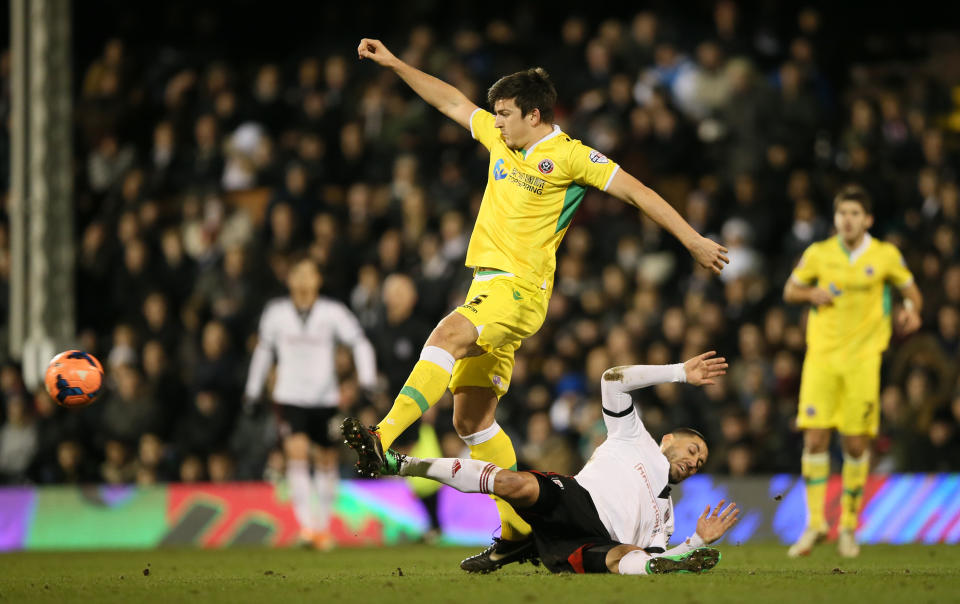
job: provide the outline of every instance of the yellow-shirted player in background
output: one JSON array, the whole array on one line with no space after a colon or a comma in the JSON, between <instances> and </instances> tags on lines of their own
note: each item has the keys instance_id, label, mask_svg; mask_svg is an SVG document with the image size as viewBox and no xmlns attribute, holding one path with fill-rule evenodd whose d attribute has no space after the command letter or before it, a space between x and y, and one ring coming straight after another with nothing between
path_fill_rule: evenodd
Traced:
<instances>
[{"instance_id":1,"label":"yellow-shirted player in background","mask_svg":"<svg viewBox=\"0 0 960 604\"><path fill-rule=\"evenodd\" d=\"M899 250L891 244L874 239L867 232L873 221L870 198L859 185L847 185L834 198L836 236L809 246L783 289L786 303L812 304L807 323L807 350L802 371L797 426L804 431L802 474L806 484L808 518L806 530L787 552L792 557L808 554L816 544L826 537L828 529L824 514L826 485L830 470L828 450L832 430L836 429L842 437L843 458L842 475L843 491L838 550L843 557L856 557L860 550L855 535L869 469L869 445L878 432L881 353L887 348L891 334L892 286L896 286L905 300L897 316L897 326L905 335L919 329L922 298Z\"/></svg>"},{"instance_id":2,"label":"yellow-shirted player in background","mask_svg":"<svg viewBox=\"0 0 960 604\"><path fill-rule=\"evenodd\" d=\"M568 136L552 123L556 89L542 69L531 69L500 78L487 93L493 114L481 109L454 87L399 60L379 40L363 39L358 48L358 56L389 68L427 102L465 128L490 151L488 181L467 253L466 265L474 269L474 279L464 304L441 320L427 340L419 360L388 414L374 429L367 429L350 417L343 424L346 443L358 451L360 472L375 476L383 466L383 451L449 388L454 392L454 427L471 449L471 456L507 468L515 468L516 456L510 439L495 422L496 404L509 387L515 350L543 324L552 288L558 247L588 186L596 187L640 209L682 242L699 264L718 273L728 261L724 247L698 234L668 203L599 152ZM496 500L501 520L501 538L481 554L462 561L461 568L473 572L488 572L510 562L528 558L533 550L530 528L505 501Z\"/></svg>"}]
</instances>

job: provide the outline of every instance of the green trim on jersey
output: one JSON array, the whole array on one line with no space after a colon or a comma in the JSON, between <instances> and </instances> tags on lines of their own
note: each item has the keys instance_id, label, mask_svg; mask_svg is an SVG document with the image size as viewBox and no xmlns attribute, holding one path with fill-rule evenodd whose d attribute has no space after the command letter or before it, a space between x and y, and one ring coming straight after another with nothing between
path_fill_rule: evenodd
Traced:
<instances>
[{"instance_id":1,"label":"green trim on jersey","mask_svg":"<svg viewBox=\"0 0 960 604\"><path fill-rule=\"evenodd\" d=\"M883 313L885 317L889 317L891 315L892 307L892 289L890 283L884 283L883 300Z\"/></svg>"},{"instance_id":2,"label":"green trim on jersey","mask_svg":"<svg viewBox=\"0 0 960 604\"><path fill-rule=\"evenodd\" d=\"M557 225L555 233L559 232L567 227L572 220L573 216L584 197L587 187L576 183L571 183L565 194L562 211L558 219Z\"/></svg>"},{"instance_id":3,"label":"green trim on jersey","mask_svg":"<svg viewBox=\"0 0 960 604\"><path fill-rule=\"evenodd\" d=\"M494 275L507 274L509 271L493 270L488 270L484 271L477 271L476 276L482 277L483 276L489 276Z\"/></svg>"},{"instance_id":4,"label":"green trim on jersey","mask_svg":"<svg viewBox=\"0 0 960 604\"><path fill-rule=\"evenodd\" d=\"M841 250L843 251L849 261L851 255L851 251L846 248L840 235L837 235L837 241Z\"/></svg>"}]
</instances>

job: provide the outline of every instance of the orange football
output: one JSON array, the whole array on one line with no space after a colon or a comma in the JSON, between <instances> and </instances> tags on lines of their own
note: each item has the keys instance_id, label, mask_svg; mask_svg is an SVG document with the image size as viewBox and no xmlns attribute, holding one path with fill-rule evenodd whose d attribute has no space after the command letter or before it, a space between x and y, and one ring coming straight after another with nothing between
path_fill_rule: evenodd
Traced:
<instances>
[{"instance_id":1,"label":"orange football","mask_svg":"<svg viewBox=\"0 0 960 604\"><path fill-rule=\"evenodd\" d=\"M94 356L79 350L69 350L56 355L50 362L45 374L45 384L47 392L60 405L66 407L81 407L92 403L101 392L104 375L102 365Z\"/></svg>"}]
</instances>

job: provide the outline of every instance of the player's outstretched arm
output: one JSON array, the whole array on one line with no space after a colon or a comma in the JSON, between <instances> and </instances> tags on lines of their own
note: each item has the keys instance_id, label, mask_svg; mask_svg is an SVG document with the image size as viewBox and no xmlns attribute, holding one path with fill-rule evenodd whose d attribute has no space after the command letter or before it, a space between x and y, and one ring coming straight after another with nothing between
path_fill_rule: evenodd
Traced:
<instances>
[{"instance_id":1,"label":"player's outstretched arm","mask_svg":"<svg viewBox=\"0 0 960 604\"><path fill-rule=\"evenodd\" d=\"M721 245L697 233L671 205L666 202L661 196L621 168L614 176L606 192L640 209L658 224L672 234L686 247L698 264L719 274L729 261L727 256L728 250Z\"/></svg>"},{"instance_id":2,"label":"player's outstretched arm","mask_svg":"<svg viewBox=\"0 0 960 604\"><path fill-rule=\"evenodd\" d=\"M696 356L683 363L668 365L642 365L620 366L607 369L602 376L602 388L604 394L625 393L638 389L669 382L685 382L697 386L713 384L713 378L724 375L728 365L724 357L716 357L716 351L709 351Z\"/></svg>"},{"instance_id":3,"label":"player's outstretched arm","mask_svg":"<svg viewBox=\"0 0 960 604\"><path fill-rule=\"evenodd\" d=\"M398 58L379 40L363 38L358 47L358 58L372 60L378 64L391 69L423 99L466 129L470 130L470 118L477 106L455 87L442 81L411 66Z\"/></svg>"}]
</instances>

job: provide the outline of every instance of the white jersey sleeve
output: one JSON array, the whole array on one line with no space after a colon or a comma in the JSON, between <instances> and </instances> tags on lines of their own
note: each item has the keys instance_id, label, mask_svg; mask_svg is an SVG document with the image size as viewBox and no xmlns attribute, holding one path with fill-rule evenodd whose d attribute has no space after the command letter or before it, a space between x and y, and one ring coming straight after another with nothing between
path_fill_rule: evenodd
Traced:
<instances>
[{"instance_id":1,"label":"white jersey sleeve","mask_svg":"<svg viewBox=\"0 0 960 604\"><path fill-rule=\"evenodd\" d=\"M622 366L607 369L603 374L601 382L602 410L609 438L631 440L635 439L646 431L633 403L630 391L662 383L687 381L682 363L668 365L644 365Z\"/></svg>"},{"instance_id":2,"label":"white jersey sleeve","mask_svg":"<svg viewBox=\"0 0 960 604\"><path fill-rule=\"evenodd\" d=\"M276 314L277 304L275 300L267 305L261 316L258 334L258 342L251 359L244 395L251 400L258 398L261 394L269 372L275 358L277 342L277 325Z\"/></svg>"},{"instance_id":3,"label":"white jersey sleeve","mask_svg":"<svg viewBox=\"0 0 960 604\"><path fill-rule=\"evenodd\" d=\"M334 323L335 334L338 341L350 347L352 351L359 385L365 388L374 388L377 379L375 350L365 335L361 326L355 316L344 306L339 304L335 307L338 315Z\"/></svg>"}]
</instances>

